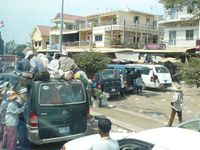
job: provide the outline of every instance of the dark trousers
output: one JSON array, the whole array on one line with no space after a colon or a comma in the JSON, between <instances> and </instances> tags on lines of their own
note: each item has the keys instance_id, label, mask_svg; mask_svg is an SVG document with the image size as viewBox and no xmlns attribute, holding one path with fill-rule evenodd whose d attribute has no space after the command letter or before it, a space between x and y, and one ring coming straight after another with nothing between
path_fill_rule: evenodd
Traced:
<instances>
[{"instance_id":1,"label":"dark trousers","mask_svg":"<svg viewBox=\"0 0 200 150\"><path fill-rule=\"evenodd\" d=\"M183 122L182 121L182 111L177 111L172 108L171 114L170 117L168 124L169 127L171 127L173 123L174 118L176 113L178 114L179 123Z\"/></svg>"},{"instance_id":2,"label":"dark trousers","mask_svg":"<svg viewBox=\"0 0 200 150\"><path fill-rule=\"evenodd\" d=\"M137 95L141 95L142 93L142 86L137 86Z\"/></svg>"},{"instance_id":3,"label":"dark trousers","mask_svg":"<svg viewBox=\"0 0 200 150\"><path fill-rule=\"evenodd\" d=\"M124 97L125 93L125 88L120 88L120 93L121 97Z\"/></svg>"}]
</instances>

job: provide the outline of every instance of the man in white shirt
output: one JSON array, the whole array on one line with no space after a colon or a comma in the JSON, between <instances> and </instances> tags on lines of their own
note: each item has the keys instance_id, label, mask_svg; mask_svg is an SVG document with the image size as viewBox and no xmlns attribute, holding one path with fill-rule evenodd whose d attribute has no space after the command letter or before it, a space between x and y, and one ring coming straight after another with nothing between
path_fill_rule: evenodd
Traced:
<instances>
[{"instance_id":1,"label":"man in white shirt","mask_svg":"<svg viewBox=\"0 0 200 150\"><path fill-rule=\"evenodd\" d=\"M94 144L92 148L92 150L120 150L119 145L117 141L110 138L109 133L111 129L112 124L110 120L106 118L103 118L99 120L98 125L98 131L101 137L101 140Z\"/></svg>"}]
</instances>

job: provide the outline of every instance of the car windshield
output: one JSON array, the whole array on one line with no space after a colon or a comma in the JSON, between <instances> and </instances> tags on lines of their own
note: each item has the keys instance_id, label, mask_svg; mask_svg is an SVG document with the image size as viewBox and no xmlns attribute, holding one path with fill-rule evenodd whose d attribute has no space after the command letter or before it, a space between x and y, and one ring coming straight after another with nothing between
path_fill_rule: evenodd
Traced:
<instances>
[{"instance_id":1,"label":"car windshield","mask_svg":"<svg viewBox=\"0 0 200 150\"><path fill-rule=\"evenodd\" d=\"M41 85L40 90L40 103L41 105L50 104L72 104L81 103L85 101L85 97L82 85L77 83L71 84L66 83L64 84L45 84Z\"/></svg>"},{"instance_id":2,"label":"car windshield","mask_svg":"<svg viewBox=\"0 0 200 150\"><path fill-rule=\"evenodd\" d=\"M119 78L119 74L113 70L106 70L102 71L102 78L104 79L108 79Z\"/></svg>"},{"instance_id":3,"label":"car windshield","mask_svg":"<svg viewBox=\"0 0 200 150\"><path fill-rule=\"evenodd\" d=\"M169 72L166 68L162 67L155 67L156 72L159 73L169 73Z\"/></svg>"}]
</instances>

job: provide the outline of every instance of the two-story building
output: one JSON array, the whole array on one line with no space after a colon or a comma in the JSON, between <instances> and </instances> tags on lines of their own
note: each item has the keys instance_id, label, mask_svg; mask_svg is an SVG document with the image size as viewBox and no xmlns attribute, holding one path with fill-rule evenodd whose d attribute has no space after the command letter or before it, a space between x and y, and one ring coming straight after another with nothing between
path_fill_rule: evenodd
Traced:
<instances>
[{"instance_id":1,"label":"two-story building","mask_svg":"<svg viewBox=\"0 0 200 150\"><path fill-rule=\"evenodd\" d=\"M63 14L63 20L64 26L62 34L62 44L66 47L77 47L81 48L86 47L109 48L143 48L144 44L155 43L160 43L162 36L162 30L158 29L157 22L159 17L152 14L136 11L129 10L127 11L117 10L119 11L115 11L109 12L96 14L84 17L66 14ZM55 18L51 20L56 25L50 29L50 45L59 44L60 26L60 14L57 14Z\"/></svg>"},{"instance_id":2,"label":"two-story building","mask_svg":"<svg viewBox=\"0 0 200 150\"><path fill-rule=\"evenodd\" d=\"M166 8L165 13L163 18L164 20L158 22L158 25L163 27L164 29L164 37L163 42L166 44L167 48L179 48L184 47L185 49L189 48L197 46L196 45L196 40L198 40L200 35L200 31L199 20L188 21L188 18L190 18L194 15L192 14L194 6L185 6L181 7L179 6L175 6L172 8L167 9ZM160 0L160 3L165 4L166 0Z\"/></svg>"},{"instance_id":3,"label":"two-story building","mask_svg":"<svg viewBox=\"0 0 200 150\"><path fill-rule=\"evenodd\" d=\"M49 43L50 27L48 26L43 26L39 25L35 27L33 31L31 36L32 40L32 42L34 49L39 50L48 48L47 47L47 46Z\"/></svg>"}]
</instances>

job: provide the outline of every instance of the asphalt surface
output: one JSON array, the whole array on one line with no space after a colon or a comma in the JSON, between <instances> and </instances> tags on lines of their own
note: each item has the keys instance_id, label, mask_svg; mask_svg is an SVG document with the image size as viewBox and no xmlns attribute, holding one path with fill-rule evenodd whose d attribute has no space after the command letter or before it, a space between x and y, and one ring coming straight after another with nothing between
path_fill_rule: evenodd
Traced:
<instances>
[{"instance_id":1,"label":"asphalt surface","mask_svg":"<svg viewBox=\"0 0 200 150\"><path fill-rule=\"evenodd\" d=\"M127 93L125 99L121 99L120 97L113 97L109 98L108 103L108 107L101 107L103 108L95 107L91 107L91 115L98 117L105 117L110 118L115 125L120 126L129 130L137 132L147 129L165 126L167 124L171 110L170 103L174 93L175 82L173 86L167 89L150 89L144 90L142 96L137 96L136 93ZM189 87L183 84L182 85L182 90L184 94L183 113L183 120L185 121L200 117L200 98L199 100L200 93L200 89L195 87ZM176 115L173 125L175 126L178 125L178 119Z\"/></svg>"}]
</instances>

